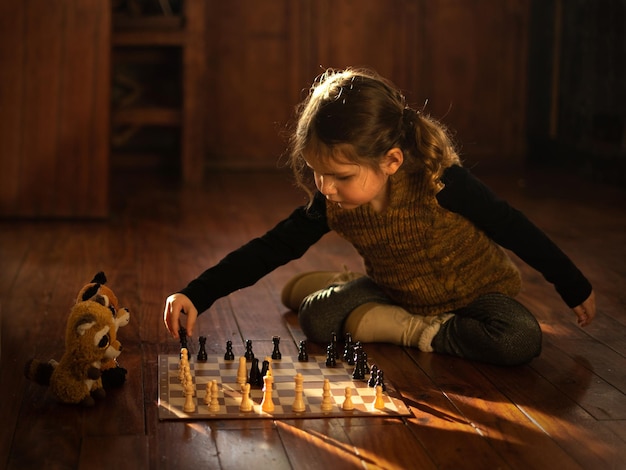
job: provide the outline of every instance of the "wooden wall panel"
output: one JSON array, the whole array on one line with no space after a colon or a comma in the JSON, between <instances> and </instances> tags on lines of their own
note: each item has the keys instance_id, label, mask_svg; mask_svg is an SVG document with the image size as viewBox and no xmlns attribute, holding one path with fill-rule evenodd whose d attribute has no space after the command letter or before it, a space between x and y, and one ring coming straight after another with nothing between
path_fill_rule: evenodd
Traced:
<instances>
[{"instance_id":1,"label":"wooden wall panel","mask_svg":"<svg viewBox=\"0 0 626 470\"><path fill-rule=\"evenodd\" d=\"M427 103L427 111L443 121L456 133L464 158L490 164L517 163L524 150L524 136L527 36L529 0L393 0L291 1L283 0L211 2L208 50L211 55L209 97L208 166L272 168L287 144L280 134L312 80L326 68L361 66L372 68L389 78L404 90L410 103L418 107Z\"/></svg>"},{"instance_id":2,"label":"wooden wall panel","mask_svg":"<svg viewBox=\"0 0 626 470\"><path fill-rule=\"evenodd\" d=\"M95 0L25 0L20 2L1 2L0 7L2 26L0 33L0 63L2 67L0 102L0 165L8 170L0 173L0 215L23 217L104 217L108 212L108 138L110 15L108 3Z\"/></svg>"},{"instance_id":3,"label":"wooden wall panel","mask_svg":"<svg viewBox=\"0 0 626 470\"><path fill-rule=\"evenodd\" d=\"M275 168L279 156L285 148L281 127L288 121L295 103L289 85L291 69L289 38L290 22L290 0L269 0L261 2L250 0L238 0L227 2L212 2L209 12L210 24L208 36L210 55L209 78L209 126L207 130L208 164L213 167L244 168Z\"/></svg>"},{"instance_id":4,"label":"wooden wall panel","mask_svg":"<svg viewBox=\"0 0 626 470\"><path fill-rule=\"evenodd\" d=\"M527 36L529 5L528 0L509 0L498 2L490 0L440 0L435 2L423 1L419 26L424 58L420 64L421 88L418 92L423 100L428 100L428 110L435 116L444 120L456 133L464 156L476 161L510 164L519 160L523 153L527 71Z\"/></svg>"}]
</instances>

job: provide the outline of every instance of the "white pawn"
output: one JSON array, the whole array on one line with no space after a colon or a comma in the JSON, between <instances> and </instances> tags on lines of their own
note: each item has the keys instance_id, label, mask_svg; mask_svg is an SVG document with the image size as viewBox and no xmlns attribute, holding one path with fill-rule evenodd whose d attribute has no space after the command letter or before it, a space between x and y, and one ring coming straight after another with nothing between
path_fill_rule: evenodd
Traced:
<instances>
[{"instance_id":1,"label":"white pawn","mask_svg":"<svg viewBox=\"0 0 626 470\"><path fill-rule=\"evenodd\" d=\"M197 409L193 399L194 391L193 383L187 381L184 385L185 402L183 407L183 411L189 413L193 412Z\"/></svg>"},{"instance_id":2,"label":"white pawn","mask_svg":"<svg viewBox=\"0 0 626 470\"><path fill-rule=\"evenodd\" d=\"M385 403L383 397L383 395L382 386L379 385L375 387L376 391L376 397L374 403L374 408L380 410L386 409L385 408Z\"/></svg>"},{"instance_id":3,"label":"white pawn","mask_svg":"<svg viewBox=\"0 0 626 470\"><path fill-rule=\"evenodd\" d=\"M217 380L213 380L211 383L211 397L209 407L209 411L211 412L215 412L219 411L220 408L218 394L218 387Z\"/></svg>"},{"instance_id":4,"label":"white pawn","mask_svg":"<svg viewBox=\"0 0 626 470\"><path fill-rule=\"evenodd\" d=\"M343 403L342 408L343 410L348 411L354 410L354 405L352 399L352 391L351 387L345 387L345 399Z\"/></svg>"},{"instance_id":5,"label":"white pawn","mask_svg":"<svg viewBox=\"0 0 626 470\"><path fill-rule=\"evenodd\" d=\"M242 386L242 397L240 406L239 410L242 412L248 412L252 411L253 407L253 403L250 397L250 385L251 384L247 383Z\"/></svg>"},{"instance_id":6,"label":"white pawn","mask_svg":"<svg viewBox=\"0 0 626 470\"><path fill-rule=\"evenodd\" d=\"M305 412L305 407L303 399L303 377L301 373L297 373L294 378L295 384L295 394L294 401L292 405L292 411L297 412Z\"/></svg>"},{"instance_id":7,"label":"white pawn","mask_svg":"<svg viewBox=\"0 0 626 470\"><path fill-rule=\"evenodd\" d=\"M333 410L333 403L331 399L330 386L330 379L324 379L322 399L321 406L321 411L325 412Z\"/></svg>"},{"instance_id":8,"label":"white pawn","mask_svg":"<svg viewBox=\"0 0 626 470\"><path fill-rule=\"evenodd\" d=\"M209 405L211 400L211 383L210 381L206 383L205 392L204 403L207 405Z\"/></svg>"}]
</instances>

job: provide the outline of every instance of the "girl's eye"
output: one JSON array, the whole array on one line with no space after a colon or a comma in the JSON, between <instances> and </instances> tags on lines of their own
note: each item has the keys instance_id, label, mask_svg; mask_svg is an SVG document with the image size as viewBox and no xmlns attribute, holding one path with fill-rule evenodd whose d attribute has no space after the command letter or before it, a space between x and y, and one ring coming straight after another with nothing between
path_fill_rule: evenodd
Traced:
<instances>
[{"instance_id":1,"label":"girl's eye","mask_svg":"<svg viewBox=\"0 0 626 470\"><path fill-rule=\"evenodd\" d=\"M351 175L347 175L343 176L337 176L336 179L341 181L345 181L350 179L353 176Z\"/></svg>"}]
</instances>

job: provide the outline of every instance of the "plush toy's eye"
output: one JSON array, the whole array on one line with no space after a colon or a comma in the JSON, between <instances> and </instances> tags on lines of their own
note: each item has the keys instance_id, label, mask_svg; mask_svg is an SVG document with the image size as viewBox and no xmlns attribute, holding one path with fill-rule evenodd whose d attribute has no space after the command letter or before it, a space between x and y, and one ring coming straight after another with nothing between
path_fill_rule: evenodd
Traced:
<instances>
[{"instance_id":1,"label":"plush toy's eye","mask_svg":"<svg viewBox=\"0 0 626 470\"><path fill-rule=\"evenodd\" d=\"M104 335L99 342L98 345L99 348L104 348L108 347L110 342L109 337L109 335Z\"/></svg>"},{"instance_id":2,"label":"plush toy's eye","mask_svg":"<svg viewBox=\"0 0 626 470\"><path fill-rule=\"evenodd\" d=\"M114 306L113 305L109 305L109 310L110 308L113 317L116 317L116 311Z\"/></svg>"}]
</instances>

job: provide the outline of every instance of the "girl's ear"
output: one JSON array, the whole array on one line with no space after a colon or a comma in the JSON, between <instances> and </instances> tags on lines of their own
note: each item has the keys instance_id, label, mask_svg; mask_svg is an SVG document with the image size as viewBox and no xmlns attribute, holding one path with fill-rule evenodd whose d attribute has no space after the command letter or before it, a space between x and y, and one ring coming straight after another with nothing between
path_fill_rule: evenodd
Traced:
<instances>
[{"instance_id":1,"label":"girl's ear","mask_svg":"<svg viewBox=\"0 0 626 470\"><path fill-rule=\"evenodd\" d=\"M397 172L403 162L404 157L401 149L397 147L394 147L387 152L382 158L380 164L380 168L383 174L390 176Z\"/></svg>"}]
</instances>

